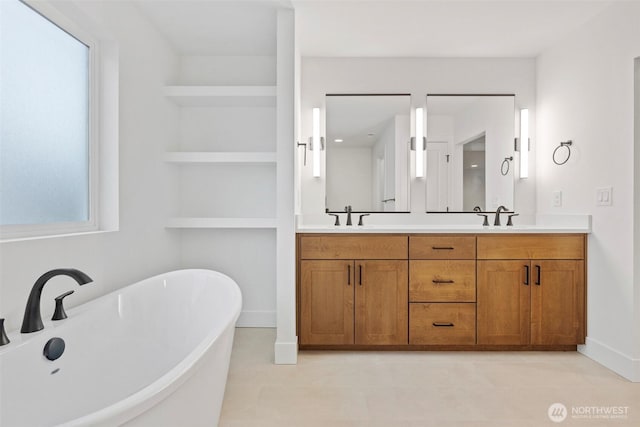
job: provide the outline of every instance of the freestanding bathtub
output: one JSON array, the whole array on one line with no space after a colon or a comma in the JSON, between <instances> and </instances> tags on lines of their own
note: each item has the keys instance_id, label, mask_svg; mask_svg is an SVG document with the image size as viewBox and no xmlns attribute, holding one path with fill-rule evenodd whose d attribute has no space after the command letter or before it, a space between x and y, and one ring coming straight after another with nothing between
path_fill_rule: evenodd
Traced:
<instances>
[{"instance_id":1,"label":"freestanding bathtub","mask_svg":"<svg viewBox=\"0 0 640 427\"><path fill-rule=\"evenodd\" d=\"M180 270L149 278L67 311L68 319L56 322L45 322L45 330L30 334L13 335L11 344L0 348L0 427L16 427L63 425L76 426L214 426L218 423L227 376L235 325L243 298L235 281L220 273L206 270ZM66 343L66 350L58 360L50 361L43 356L43 346L51 337L62 337Z\"/></svg>"}]
</instances>

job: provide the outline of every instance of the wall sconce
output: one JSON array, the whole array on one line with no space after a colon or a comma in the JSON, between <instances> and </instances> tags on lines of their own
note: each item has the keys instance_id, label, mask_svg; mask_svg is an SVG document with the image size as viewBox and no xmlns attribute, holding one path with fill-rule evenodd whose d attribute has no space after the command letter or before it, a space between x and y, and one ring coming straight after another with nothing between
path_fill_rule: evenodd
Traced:
<instances>
[{"instance_id":1,"label":"wall sconce","mask_svg":"<svg viewBox=\"0 0 640 427\"><path fill-rule=\"evenodd\" d=\"M522 109L520 112L520 155L520 178L528 178L530 141L529 140L529 120L528 109Z\"/></svg>"},{"instance_id":2,"label":"wall sconce","mask_svg":"<svg viewBox=\"0 0 640 427\"><path fill-rule=\"evenodd\" d=\"M320 136L320 108L313 108L312 111L313 116L312 117L312 136L309 140L309 147L313 154L313 177L320 177L320 153L324 148L324 138Z\"/></svg>"},{"instance_id":3,"label":"wall sconce","mask_svg":"<svg viewBox=\"0 0 640 427\"><path fill-rule=\"evenodd\" d=\"M426 147L426 138L424 132L424 117L423 108L416 108L415 119L416 126L415 133L415 137L411 138L411 149L415 151L415 162L416 178L423 178L425 173L424 162L424 151Z\"/></svg>"}]
</instances>

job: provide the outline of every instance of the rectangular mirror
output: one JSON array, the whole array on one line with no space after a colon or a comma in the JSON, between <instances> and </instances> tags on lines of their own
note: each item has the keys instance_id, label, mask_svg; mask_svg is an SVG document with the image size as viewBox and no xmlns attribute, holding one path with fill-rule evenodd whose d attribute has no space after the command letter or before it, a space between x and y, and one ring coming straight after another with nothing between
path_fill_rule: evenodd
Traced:
<instances>
[{"instance_id":1,"label":"rectangular mirror","mask_svg":"<svg viewBox=\"0 0 640 427\"><path fill-rule=\"evenodd\" d=\"M326 99L326 208L330 211L344 211L345 207L351 204L353 211L366 212L409 212L409 151L410 129L410 94L379 95L357 94L327 94Z\"/></svg>"},{"instance_id":2,"label":"rectangular mirror","mask_svg":"<svg viewBox=\"0 0 640 427\"><path fill-rule=\"evenodd\" d=\"M498 206L503 205L512 211L514 200L514 142L515 102L514 95L427 95L427 147L426 198L427 212L453 212L494 211Z\"/></svg>"}]
</instances>

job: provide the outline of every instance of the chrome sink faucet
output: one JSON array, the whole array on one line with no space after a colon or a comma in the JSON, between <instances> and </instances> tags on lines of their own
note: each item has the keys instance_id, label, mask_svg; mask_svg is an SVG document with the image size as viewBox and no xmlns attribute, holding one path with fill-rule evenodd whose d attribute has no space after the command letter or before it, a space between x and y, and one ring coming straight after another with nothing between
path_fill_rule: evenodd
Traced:
<instances>
[{"instance_id":1,"label":"chrome sink faucet","mask_svg":"<svg viewBox=\"0 0 640 427\"><path fill-rule=\"evenodd\" d=\"M38 331L44 328L42 321L40 307L40 302L42 291L46 283L52 278L59 275L65 275L71 277L80 285L84 285L93 281L88 275L76 269L65 268L67 269L55 269L47 272L38 278L32 288L26 305L21 331L23 333L29 333Z\"/></svg>"},{"instance_id":2,"label":"chrome sink faucet","mask_svg":"<svg viewBox=\"0 0 640 427\"><path fill-rule=\"evenodd\" d=\"M504 205L503 207L502 205L498 207L495 214L494 226L499 226L501 225L500 220L500 213L508 211L508 210Z\"/></svg>"}]
</instances>

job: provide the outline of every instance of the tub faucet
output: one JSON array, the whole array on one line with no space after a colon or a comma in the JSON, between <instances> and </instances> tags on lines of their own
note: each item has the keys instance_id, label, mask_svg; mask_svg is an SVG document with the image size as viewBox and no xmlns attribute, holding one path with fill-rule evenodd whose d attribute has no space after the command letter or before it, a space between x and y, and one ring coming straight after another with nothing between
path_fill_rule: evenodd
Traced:
<instances>
[{"instance_id":1,"label":"tub faucet","mask_svg":"<svg viewBox=\"0 0 640 427\"><path fill-rule=\"evenodd\" d=\"M503 207L502 205L498 207L496 211L494 223L494 226L499 226L501 225L500 220L500 214L501 212L505 212L508 210L504 205Z\"/></svg>"},{"instance_id":2,"label":"tub faucet","mask_svg":"<svg viewBox=\"0 0 640 427\"><path fill-rule=\"evenodd\" d=\"M40 304L41 294L45 284L52 278L59 275L65 275L74 279L79 285L83 285L92 282L92 279L84 273L76 269L64 268L66 269L55 269L47 272L38 278L32 288L28 298L21 329L21 333L29 333L38 331L44 328L41 317Z\"/></svg>"},{"instance_id":3,"label":"tub faucet","mask_svg":"<svg viewBox=\"0 0 640 427\"><path fill-rule=\"evenodd\" d=\"M346 225L348 226L352 226L352 216L351 218L352 210L352 206L350 205L346 206L345 207L345 212L347 212L347 218Z\"/></svg>"}]
</instances>

